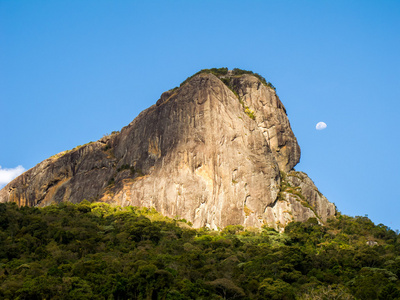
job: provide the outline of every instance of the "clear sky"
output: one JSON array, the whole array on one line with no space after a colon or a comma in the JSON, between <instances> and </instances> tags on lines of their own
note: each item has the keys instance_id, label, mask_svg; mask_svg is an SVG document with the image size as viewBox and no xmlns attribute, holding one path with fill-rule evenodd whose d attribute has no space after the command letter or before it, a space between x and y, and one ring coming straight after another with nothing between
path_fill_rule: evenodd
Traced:
<instances>
[{"instance_id":1,"label":"clear sky","mask_svg":"<svg viewBox=\"0 0 400 300\"><path fill-rule=\"evenodd\" d=\"M275 85L278 94L286 107L291 125L302 150L302 159L295 169L306 172L314 181L320 190L343 214L363 216L367 215L376 223L382 223L394 229L400 229L400 160L399 156L400 68L400 1L348 1L234 1L197 0L189 1L106 1L98 0L40 1L0 0L0 187L23 169L28 169L52 155L99 138L130 123L142 110L155 103L162 92L179 85L184 79L203 68L222 67L247 69L259 73ZM317 122L326 122L327 128L316 131Z\"/></svg>"}]
</instances>

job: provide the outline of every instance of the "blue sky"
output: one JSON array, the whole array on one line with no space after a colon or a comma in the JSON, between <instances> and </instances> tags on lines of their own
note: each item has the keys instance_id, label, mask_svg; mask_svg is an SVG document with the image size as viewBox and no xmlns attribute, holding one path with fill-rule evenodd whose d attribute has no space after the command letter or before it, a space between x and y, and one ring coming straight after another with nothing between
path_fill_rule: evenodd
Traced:
<instances>
[{"instance_id":1,"label":"blue sky","mask_svg":"<svg viewBox=\"0 0 400 300\"><path fill-rule=\"evenodd\" d=\"M155 103L162 92L179 85L184 79L203 68L222 67L247 69L259 73L276 86L278 94L286 107L291 124L302 151L302 159L295 169L306 172L314 181L320 190L343 214L368 216L376 223L382 223L394 229L400 229L400 171L398 114L400 110L400 1L394 1L183 1L18 1L0 0L0 186L24 168L28 169L54 154L97 139L128 124L144 109ZM328 126L323 130L316 130L315 125L322 120Z\"/></svg>"}]
</instances>

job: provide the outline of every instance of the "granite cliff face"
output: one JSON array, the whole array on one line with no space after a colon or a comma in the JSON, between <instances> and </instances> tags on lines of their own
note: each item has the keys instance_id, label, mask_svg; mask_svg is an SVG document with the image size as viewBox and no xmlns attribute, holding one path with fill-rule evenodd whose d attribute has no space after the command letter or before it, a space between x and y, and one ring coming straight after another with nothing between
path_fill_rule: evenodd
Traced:
<instances>
[{"instance_id":1,"label":"granite cliff face","mask_svg":"<svg viewBox=\"0 0 400 300\"><path fill-rule=\"evenodd\" d=\"M179 87L163 93L157 103L141 113L138 117L120 131L97 141L56 155L40 163L11 182L0 191L0 202L13 201L20 205L43 206L64 201L79 202L85 199L92 201L103 201L124 206L128 205L154 207L164 215L188 219L196 227L207 226L214 229L236 224L259 227L265 224L280 229L292 220L302 221L314 216L322 222L335 214L335 206L320 194L306 174L292 170L300 158L300 149L290 126L285 109L275 92L260 76L224 70L219 73L204 71L190 78Z\"/></svg>"}]
</instances>

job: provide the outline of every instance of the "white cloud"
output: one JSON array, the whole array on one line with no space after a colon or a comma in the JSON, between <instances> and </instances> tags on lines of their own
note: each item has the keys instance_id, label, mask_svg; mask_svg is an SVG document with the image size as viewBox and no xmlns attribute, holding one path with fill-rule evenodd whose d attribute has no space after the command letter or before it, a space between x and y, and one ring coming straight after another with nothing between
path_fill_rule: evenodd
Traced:
<instances>
[{"instance_id":1,"label":"white cloud","mask_svg":"<svg viewBox=\"0 0 400 300\"><path fill-rule=\"evenodd\" d=\"M326 123L322 122L318 122L316 125L316 130L322 130L326 128L327 127Z\"/></svg>"},{"instance_id":2,"label":"white cloud","mask_svg":"<svg viewBox=\"0 0 400 300\"><path fill-rule=\"evenodd\" d=\"M12 180L24 172L25 172L25 169L20 165L14 168L2 168L0 165L0 189L3 187Z\"/></svg>"}]
</instances>

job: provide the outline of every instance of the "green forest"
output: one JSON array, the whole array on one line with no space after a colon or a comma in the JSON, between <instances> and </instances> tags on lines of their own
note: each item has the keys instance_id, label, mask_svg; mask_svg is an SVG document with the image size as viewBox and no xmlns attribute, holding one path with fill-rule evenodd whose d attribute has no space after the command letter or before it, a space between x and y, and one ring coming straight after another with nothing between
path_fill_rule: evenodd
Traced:
<instances>
[{"instance_id":1,"label":"green forest","mask_svg":"<svg viewBox=\"0 0 400 300\"><path fill-rule=\"evenodd\" d=\"M381 224L376 225L366 217L350 217L339 214L322 227L315 218L303 223L290 223L283 234L266 227L259 230L234 226L229 226L219 231L212 231L205 228L193 229L186 220L169 219L160 215L153 209L111 206L104 203L91 203L85 201L79 204L64 203L40 208L20 207L12 203L0 204L0 299L228 299L400 299L400 241L398 233Z\"/></svg>"}]
</instances>

